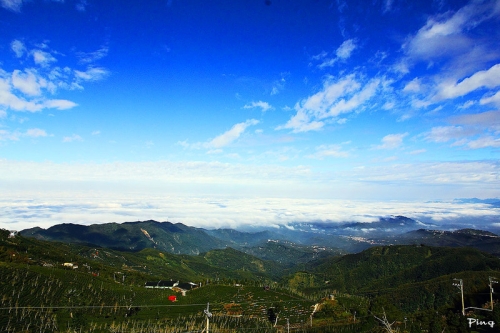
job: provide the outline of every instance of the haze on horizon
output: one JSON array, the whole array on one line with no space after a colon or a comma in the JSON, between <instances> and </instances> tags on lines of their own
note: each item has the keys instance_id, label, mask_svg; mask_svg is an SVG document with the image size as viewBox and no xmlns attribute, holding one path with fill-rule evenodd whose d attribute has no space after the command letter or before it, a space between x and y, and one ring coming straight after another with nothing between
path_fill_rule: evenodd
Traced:
<instances>
[{"instance_id":1,"label":"haze on horizon","mask_svg":"<svg viewBox=\"0 0 500 333\"><path fill-rule=\"evenodd\" d=\"M364 1L219 1L167 0L144 3L85 0L0 0L0 228L15 229L69 222L84 224L154 219L211 227L253 224L284 224L295 221L372 221L390 214L440 221L458 219L496 226L499 210L486 205L454 203L455 198L500 198L500 1L418 1L380 0L366 6Z\"/></svg>"}]
</instances>

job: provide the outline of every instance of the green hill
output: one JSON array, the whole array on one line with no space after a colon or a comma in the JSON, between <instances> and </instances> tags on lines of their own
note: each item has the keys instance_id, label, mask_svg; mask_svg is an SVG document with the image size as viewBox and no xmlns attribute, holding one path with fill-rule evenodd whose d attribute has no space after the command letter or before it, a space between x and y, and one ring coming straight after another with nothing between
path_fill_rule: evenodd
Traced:
<instances>
[{"instance_id":1,"label":"green hill","mask_svg":"<svg viewBox=\"0 0 500 333\"><path fill-rule=\"evenodd\" d=\"M265 260L271 260L279 263L289 268L296 267L301 264L305 264L323 258L335 256L339 256L345 253L341 249L324 246L311 246L301 245L290 242L284 241L270 240L258 246L241 248L240 250L244 252Z\"/></svg>"},{"instance_id":2,"label":"green hill","mask_svg":"<svg viewBox=\"0 0 500 333\"><path fill-rule=\"evenodd\" d=\"M54 242L10 234L7 230L0 230L0 332L160 332L199 331L204 327L205 319L203 311L208 303L213 314L213 332L245 328L260 332L282 332L288 319L294 329L304 332L377 332L380 324L374 318L385 313L402 333L404 323L409 332L432 331L459 332L466 319L460 315L460 294L454 284L458 278L464 282L464 298L466 307L489 307L489 277L500 281L500 259L472 248L449 248L414 245L373 247L360 253L340 256L317 257L308 262L312 248L274 242L260 247L271 256L281 252L281 258L289 258L286 265L260 258L233 248L214 249L194 255L174 254L154 248L145 248L139 251L123 251L81 244ZM147 289L144 282L160 280L194 282L198 288L187 292L186 296L171 289ZM492 320L500 319L500 307L493 312L471 312L470 316ZM276 328L268 322L269 309L279 317ZM176 296L176 303L169 300L169 296ZM290 265L295 256L297 265Z\"/></svg>"},{"instance_id":3,"label":"green hill","mask_svg":"<svg viewBox=\"0 0 500 333\"><path fill-rule=\"evenodd\" d=\"M500 236L497 235L491 232L473 229L463 229L452 231L433 230L419 229L402 235L397 241L401 244L424 244L430 246L466 247L472 247L485 252L500 256Z\"/></svg>"},{"instance_id":4,"label":"green hill","mask_svg":"<svg viewBox=\"0 0 500 333\"><path fill-rule=\"evenodd\" d=\"M137 251L147 248L154 248L171 253L182 254L197 254L216 248L222 248L226 247L227 242L211 236L202 229L187 226L180 223L160 222L150 220L141 222L109 223L86 226L74 224L58 224L47 229L35 228L20 231L23 236L46 240L97 246L126 251Z\"/></svg>"},{"instance_id":5,"label":"green hill","mask_svg":"<svg viewBox=\"0 0 500 333\"><path fill-rule=\"evenodd\" d=\"M404 245L406 246L394 246L374 247L357 254L350 254L337 258L329 258L314 264L310 266L311 271L319 278L324 281L328 281L329 287L348 292L356 292L383 288L393 288L406 283L420 282L446 275L467 271L483 271L500 272L500 260L494 256L471 248L454 248Z\"/></svg>"}]
</instances>

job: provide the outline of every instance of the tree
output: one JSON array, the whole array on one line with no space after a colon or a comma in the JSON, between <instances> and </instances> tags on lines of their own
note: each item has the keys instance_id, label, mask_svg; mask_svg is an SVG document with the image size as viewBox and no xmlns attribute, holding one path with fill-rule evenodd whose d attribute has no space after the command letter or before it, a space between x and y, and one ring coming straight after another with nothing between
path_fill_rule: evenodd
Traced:
<instances>
[{"instance_id":1,"label":"tree","mask_svg":"<svg viewBox=\"0 0 500 333\"><path fill-rule=\"evenodd\" d=\"M386 316L385 311L384 309L382 318L380 318L374 315L375 318L384 326L385 330L389 333L394 333L398 331L393 329L392 328L392 324L393 326L394 322L390 323L389 322Z\"/></svg>"}]
</instances>

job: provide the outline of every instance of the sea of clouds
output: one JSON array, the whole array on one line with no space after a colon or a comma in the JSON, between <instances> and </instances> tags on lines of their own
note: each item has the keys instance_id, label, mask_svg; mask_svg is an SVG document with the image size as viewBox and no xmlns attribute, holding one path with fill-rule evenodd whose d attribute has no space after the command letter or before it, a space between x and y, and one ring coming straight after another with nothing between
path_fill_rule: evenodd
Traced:
<instances>
[{"instance_id":1,"label":"sea of clouds","mask_svg":"<svg viewBox=\"0 0 500 333\"><path fill-rule=\"evenodd\" d=\"M210 229L219 228L237 228L287 225L294 222L316 222L335 223L356 221L361 222L373 222L382 217L393 215L402 215L422 221L438 224L460 223L470 227L483 228L500 226L500 209L484 204L466 204L457 202L373 201L340 200L273 197L172 194L156 193L83 190L25 191L20 189L9 194L0 193L0 228L12 230L21 230L34 227L48 228L53 225L63 223L73 223L85 225L112 222L124 222L150 220L167 221Z\"/></svg>"},{"instance_id":2,"label":"sea of clouds","mask_svg":"<svg viewBox=\"0 0 500 333\"><path fill-rule=\"evenodd\" d=\"M167 221L205 228L241 228L247 226L270 226L287 225L294 222L372 222L389 215L401 215L436 224L459 224L465 227L500 227L500 209L486 204L464 203L453 199L474 197L487 198L498 197L500 164L493 162L448 163L427 163L416 165L395 165L387 168L375 167L356 168L348 171L322 172L303 166L288 167L233 164L214 162L167 162L64 163L0 160L0 228L19 230L35 227L45 228L62 223L92 224L97 223L139 221L150 220Z\"/></svg>"}]
</instances>

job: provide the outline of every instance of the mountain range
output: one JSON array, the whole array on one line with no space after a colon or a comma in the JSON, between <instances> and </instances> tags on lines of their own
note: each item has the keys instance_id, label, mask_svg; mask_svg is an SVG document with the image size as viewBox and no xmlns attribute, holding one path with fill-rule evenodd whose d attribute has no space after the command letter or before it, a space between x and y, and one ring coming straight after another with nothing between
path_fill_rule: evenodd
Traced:
<instances>
[{"instance_id":1,"label":"mountain range","mask_svg":"<svg viewBox=\"0 0 500 333\"><path fill-rule=\"evenodd\" d=\"M46 229L37 227L20 231L21 235L42 240L55 241L107 248L124 251L138 251L148 248L152 248L174 254L182 254L195 255L216 249L233 248L263 259L275 260L285 265L307 262L311 260L334 254L356 253L377 245L404 244L419 244L456 247L469 246L494 254L500 254L500 237L492 232L470 229L448 230L438 230L436 225L425 223L403 216L380 217L379 221L369 223L353 222L340 224L324 223L294 223L276 228L253 231L240 231L232 229L206 229L187 226L181 223L159 222L153 220L119 223L105 223L86 226L74 224L59 224Z\"/></svg>"}]
</instances>

